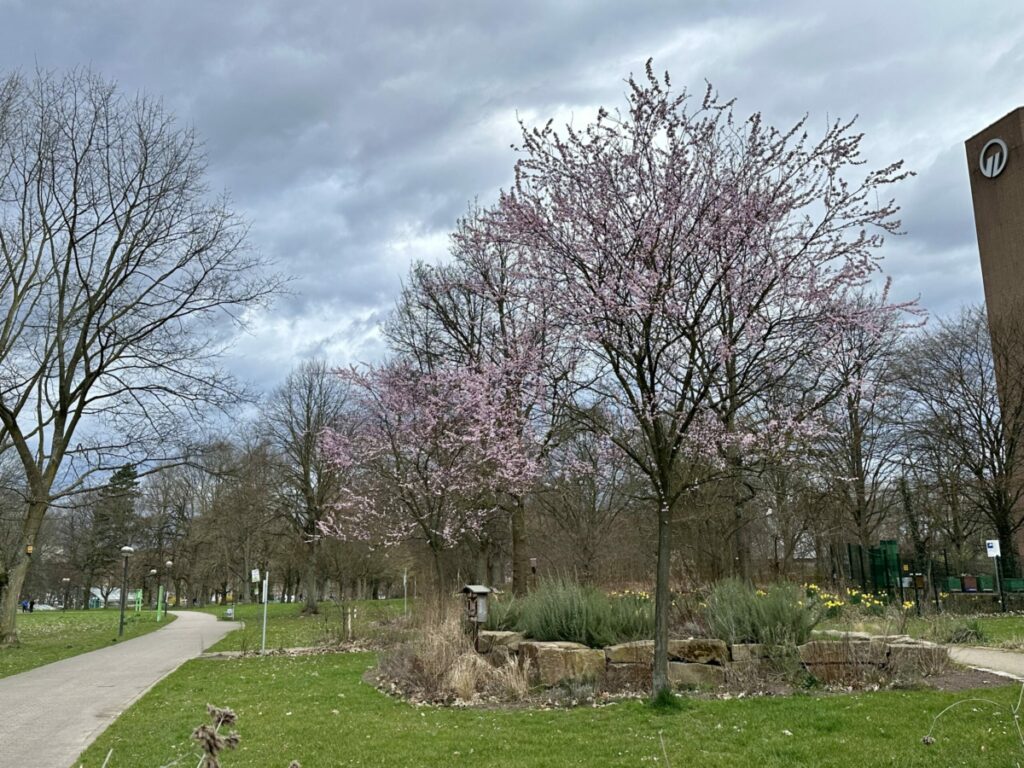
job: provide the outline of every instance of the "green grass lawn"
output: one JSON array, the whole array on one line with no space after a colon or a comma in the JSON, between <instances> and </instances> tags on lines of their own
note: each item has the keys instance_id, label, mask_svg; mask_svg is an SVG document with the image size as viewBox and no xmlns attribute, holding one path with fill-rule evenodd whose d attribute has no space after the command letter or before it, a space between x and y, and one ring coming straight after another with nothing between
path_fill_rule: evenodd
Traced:
<instances>
[{"instance_id":1,"label":"green grass lawn","mask_svg":"<svg viewBox=\"0 0 1024 768\"><path fill-rule=\"evenodd\" d=\"M235 709L242 738L239 750L222 754L224 768L284 768L295 758L306 768L334 766L453 767L461 765L525 768L664 765L659 738L663 738L671 766L759 766L1006 766L1023 757L1007 708L1018 699L1015 685L977 693L1002 705L1002 713L985 704L963 705L941 721L934 746L921 744L935 714L952 702L972 695L917 691L721 700L687 700L682 711L657 711L636 700L605 707L564 710L490 710L414 707L386 697L360 679L375 660L371 653L190 661L137 702L80 757L81 767L98 768L113 747L109 768L164 765L194 750L188 736L204 719L206 702Z\"/></svg>"},{"instance_id":2,"label":"green grass lawn","mask_svg":"<svg viewBox=\"0 0 1024 768\"><path fill-rule=\"evenodd\" d=\"M1024 645L1024 616L993 616L977 617L977 621L985 635L983 644L996 646L1006 643L1016 643Z\"/></svg>"},{"instance_id":3,"label":"green grass lawn","mask_svg":"<svg viewBox=\"0 0 1024 768\"><path fill-rule=\"evenodd\" d=\"M345 638L341 609L336 603L323 602L317 615L302 614L302 605L294 603L272 603L268 605L267 636L267 649L321 646L339 642ZM254 604L239 604L234 606L236 619L244 622L244 628L229 634L208 650L213 651L259 651L262 628L262 606ZM403 608L402 599L356 601L346 604L357 609L353 629L355 639L364 639L373 633L376 622L401 615ZM226 606L212 606L201 610L223 618Z\"/></svg>"},{"instance_id":4,"label":"green grass lawn","mask_svg":"<svg viewBox=\"0 0 1024 768\"><path fill-rule=\"evenodd\" d=\"M117 641L119 611L107 608L84 611L39 611L18 615L17 624L19 643L17 647L0 649L0 678L11 675L65 658L101 648ZM154 612L144 610L141 614L127 613L123 641L158 629L174 617L166 617L162 623L157 623Z\"/></svg>"}]
</instances>

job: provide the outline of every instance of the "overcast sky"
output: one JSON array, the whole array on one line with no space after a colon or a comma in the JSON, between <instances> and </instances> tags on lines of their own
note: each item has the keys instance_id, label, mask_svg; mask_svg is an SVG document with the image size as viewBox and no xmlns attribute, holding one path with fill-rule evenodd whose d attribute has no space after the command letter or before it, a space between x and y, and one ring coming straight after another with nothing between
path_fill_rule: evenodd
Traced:
<instances>
[{"instance_id":1,"label":"overcast sky","mask_svg":"<svg viewBox=\"0 0 1024 768\"><path fill-rule=\"evenodd\" d=\"M612 108L624 104L624 78L654 56L656 70L669 70L675 85L702 92L706 78L725 96L737 97L739 114L761 111L780 127L808 113L811 127L821 130L830 118L859 116L868 161L877 167L902 157L918 175L896 190L907 235L886 245L886 267L899 298L918 297L934 316L983 300L963 140L1024 102L1024 2L831 2L792 0L768 2L523 2L408 0L401 2L282 2L0 0L0 69L23 72L88 65L128 90L155 94L205 139L212 185L229 191L238 210L252 222L251 243L294 277L293 294L253 321L230 363L236 373L263 388L274 387L298 360L318 355L336 364L377 359L383 350L376 326L388 313L411 261L444 259L448 231L471 199L489 203L511 181L518 116L530 124L556 118L586 124L601 104Z\"/></svg>"}]
</instances>

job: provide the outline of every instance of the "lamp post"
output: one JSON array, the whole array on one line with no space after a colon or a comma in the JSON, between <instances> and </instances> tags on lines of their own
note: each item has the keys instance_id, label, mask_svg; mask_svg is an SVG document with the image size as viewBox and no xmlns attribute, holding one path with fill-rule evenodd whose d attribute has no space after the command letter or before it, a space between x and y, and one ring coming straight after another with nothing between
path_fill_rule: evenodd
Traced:
<instances>
[{"instance_id":1,"label":"lamp post","mask_svg":"<svg viewBox=\"0 0 1024 768\"><path fill-rule=\"evenodd\" d=\"M167 570L168 584L163 596L163 613L166 613L167 607L169 604L169 592L172 580L172 569L174 564L172 560L169 559L164 563Z\"/></svg>"},{"instance_id":2,"label":"lamp post","mask_svg":"<svg viewBox=\"0 0 1024 768\"><path fill-rule=\"evenodd\" d=\"M63 577L61 581L64 587L64 597L63 610L66 611L68 607L69 597L69 593L70 577Z\"/></svg>"},{"instance_id":3,"label":"lamp post","mask_svg":"<svg viewBox=\"0 0 1024 768\"><path fill-rule=\"evenodd\" d=\"M120 616L118 637L123 636L125 621L125 616L127 593L128 561L130 557L134 554L134 548L128 545L124 545L120 550L123 560L123 574L120 597Z\"/></svg>"},{"instance_id":4,"label":"lamp post","mask_svg":"<svg viewBox=\"0 0 1024 768\"><path fill-rule=\"evenodd\" d=\"M158 575L158 571L155 567L149 570L149 575L152 579L152 583L150 587L153 591L151 594L157 604L159 599L158 594L158 584L159 580Z\"/></svg>"}]
</instances>

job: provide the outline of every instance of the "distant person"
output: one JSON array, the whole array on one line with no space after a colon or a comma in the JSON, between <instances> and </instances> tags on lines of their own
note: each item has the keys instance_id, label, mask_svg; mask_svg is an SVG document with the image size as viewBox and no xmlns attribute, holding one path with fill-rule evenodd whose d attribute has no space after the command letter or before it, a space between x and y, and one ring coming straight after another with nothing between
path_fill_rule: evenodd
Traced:
<instances>
[{"instance_id":1,"label":"distant person","mask_svg":"<svg viewBox=\"0 0 1024 768\"><path fill-rule=\"evenodd\" d=\"M34 612L34 609L36 601L32 598L29 602L29 611L30 613Z\"/></svg>"},{"instance_id":2,"label":"distant person","mask_svg":"<svg viewBox=\"0 0 1024 768\"><path fill-rule=\"evenodd\" d=\"M21 602L21 608L23 613L28 612L29 610L29 603L27 599L23 599Z\"/></svg>"}]
</instances>

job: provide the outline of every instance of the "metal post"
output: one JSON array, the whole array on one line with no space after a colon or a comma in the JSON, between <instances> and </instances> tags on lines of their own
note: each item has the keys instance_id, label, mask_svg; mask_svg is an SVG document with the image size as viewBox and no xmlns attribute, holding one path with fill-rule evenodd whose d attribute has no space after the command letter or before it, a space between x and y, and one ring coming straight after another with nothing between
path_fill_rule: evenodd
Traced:
<instances>
[{"instance_id":1,"label":"metal post","mask_svg":"<svg viewBox=\"0 0 1024 768\"><path fill-rule=\"evenodd\" d=\"M123 557L123 575L120 596L120 615L118 637L123 636L125 621L125 616L127 596L127 583L128 557L127 555Z\"/></svg>"},{"instance_id":2,"label":"metal post","mask_svg":"<svg viewBox=\"0 0 1024 768\"><path fill-rule=\"evenodd\" d=\"M858 544L858 556L861 580L862 591L867 592L867 576L864 565L864 549L863 545Z\"/></svg>"},{"instance_id":3,"label":"metal post","mask_svg":"<svg viewBox=\"0 0 1024 768\"><path fill-rule=\"evenodd\" d=\"M267 612L267 608L269 587L269 573L265 572L264 576L262 597L264 606L262 631L261 650L261 654L265 653L266 645Z\"/></svg>"},{"instance_id":4,"label":"metal post","mask_svg":"<svg viewBox=\"0 0 1024 768\"><path fill-rule=\"evenodd\" d=\"M884 588L889 599L894 598L894 592L891 588L888 560L888 550L884 547L880 547L883 575ZM875 584L875 591L878 592L878 584Z\"/></svg>"},{"instance_id":5,"label":"metal post","mask_svg":"<svg viewBox=\"0 0 1024 768\"><path fill-rule=\"evenodd\" d=\"M995 561L995 567L996 585L1000 600L1001 607L1001 611L1005 613L1007 609L1006 604L1005 592L1002 586L1001 573L1001 557L997 555L994 559Z\"/></svg>"}]
</instances>

